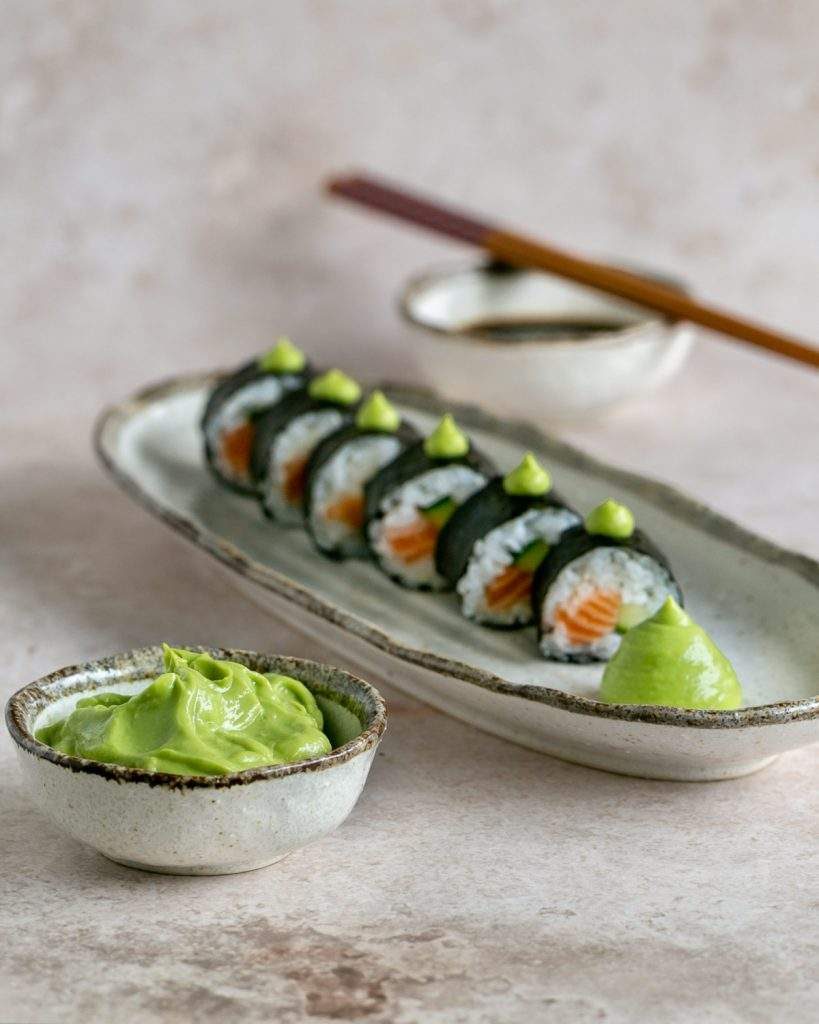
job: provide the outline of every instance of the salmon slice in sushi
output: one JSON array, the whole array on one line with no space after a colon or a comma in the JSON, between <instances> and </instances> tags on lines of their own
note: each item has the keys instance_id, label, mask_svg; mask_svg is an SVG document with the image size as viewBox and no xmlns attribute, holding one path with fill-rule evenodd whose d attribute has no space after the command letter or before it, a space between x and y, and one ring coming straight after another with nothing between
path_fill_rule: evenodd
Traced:
<instances>
[{"instance_id":1,"label":"salmon slice in sushi","mask_svg":"<svg viewBox=\"0 0 819 1024\"><path fill-rule=\"evenodd\" d=\"M313 378L306 387L287 396L261 417L257 423L251 458L251 473L266 516L286 525L302 525L304 517L304 497L308 463L314 450L322 440L341 427L351 422L361 395L361 389L357 383L339 370L334 369Z\"/></svg>"},{"instance_id":2,"label":"salmon slice in sushi","mask_svg":"<svg viewBox=\"0 0 819 1024\"><path fill-rule=\"evenodd\" d=\"M204 436L206 461L213 474L220 483L240 493L255 494L250 465L258 417L277 403L287 394L304 386L310 374L309 366L303 353L286 338L282 337L272 349L237 370L219 383L209 395L201 425Z\"/></svg>"},{"instance_id":3,"label":"salmon slice in sushi","mask_svg":"<svg viewBox=\"0 0 819 1024\"><path fill-rule=\"evenodd\" d=\"M418 437L416 430L402 419L399 413L380 391L374 391L359 409L353 422L342 426L324 439L314 450L307 465L305 489L305 526L320 551L333 558L366 557L368 552L364 531L365 519L365 487L368 481Z\"/></svg>"},{"instance_id":4,"label":"salmon slice in sushi","mask_svg":"<svg viewBox=\"0 0 819 1024\"><path fill-rule=\"evenodd\" d=\"M446 415L427 438L410 446L371 480L366 489L367 538L373 555L382 570L397 582L411 589L444 590L452 584L437 571L435 557L439 533L450 517L463 502L482 487L496 471L492 462L475 448L450 415Z\"/></svg>"},{"instance_id":5,"label":"salmon slice in sushi","mask_svg":"<svg viewBox=\"0 0 819 1024\"><path fill-rule=\"evenodd\" d=\"M607 661L617 651L623 634L654 614L670 595L680 604L683 596L665 558L646 536L636 529L632 513L624 506L609 500L592 511L583 523L569 530L540 566L533 588L533 599L538 619L539 648L545 657L552 660L575 662Z\"/></svg>"},{"instance_id":6,"label":"salmon slice in sushi","mask_svg":"<svg viewBox=\"0 0 819 1024\"><path fill-rule=\"evenodd\" d=\"M496 476L466 501L450 518L440 535L436 556L437 571L457 589L463 615L483 625L503 629L521 628L533 622L532 587L534 576L541 562L566 531L580 522L580 517L552 489L550 476L528 452L518 467L504 477Z\"/></svg>"}]
</instances>

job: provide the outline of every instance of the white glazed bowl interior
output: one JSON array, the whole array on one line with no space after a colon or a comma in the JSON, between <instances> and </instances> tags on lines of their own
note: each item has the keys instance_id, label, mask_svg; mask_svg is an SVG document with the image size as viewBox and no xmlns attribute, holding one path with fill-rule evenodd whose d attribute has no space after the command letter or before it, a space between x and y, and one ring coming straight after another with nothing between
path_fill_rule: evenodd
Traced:
<instances>
[{"instance_id":1,"label":"white glazed bowl interior","mask_svg":"<svg viewBox=\"0 0 819 1024\"><path fill-rule=\"evenodd\" d=\"M154 646L56 672L23 688L8 701L6 716L26 785L40 808L58 826L111 859L135 867L167 873L208 875L240 872L268 865L337 828L354 808L387 722L382 698L372 686L346 672L313 662L230 650L212 650L213 656L239 661L259 671L276 671L301 679L314 694L325 716L325 729L335 749L329 754L306 762L255 769L224 776L179 776L103 764L62 754L33 739L36 729L68 714L81 696L98 689L134 694L162 669L162 649Z\"/></svg>"},{"instance_id":2,"label":"white glazed bowl interior","mask_svg":"<svg viewBox=\"0 0 819 1024\"><path fill-rule=\"evenodd\" d=\"M483 265L433 271L411 281L399 299L402 314L417 329L411 351L416 377L449 398L482 404L496 413L545 421L574 420L605 410L658 387L680 370L692 341L690 325L668 321L628 303L609 298L593 290L539 271L506 269L499 271ZM481 322L496 321L603 322L614 326L581 339L547 332L520 340L490 338L475 329Z\"/></svg>"}]
</instances>

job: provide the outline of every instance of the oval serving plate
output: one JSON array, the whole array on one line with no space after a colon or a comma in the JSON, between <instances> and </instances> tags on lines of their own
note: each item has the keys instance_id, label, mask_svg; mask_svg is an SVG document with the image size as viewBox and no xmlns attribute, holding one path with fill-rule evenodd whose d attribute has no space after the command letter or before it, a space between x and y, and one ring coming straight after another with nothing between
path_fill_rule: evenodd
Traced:
<instances>
[{"instance_id":1,"label":"oval serving plate","mask_svg":"<svg viewBox=\"0 0 819 1024\"><path fill-rule=\"evenodd\" d=\"M497 633L463 619L452 595L409 592L397 586L366 561L332 564L315 551L303 530L285 530L264 519L254 501L221 490L204 467L198 423L206 395L216 376L191 376L152 387L102 414L95 429L96 453L117 482L145 508L223 564L241 589L288 621L291 626L332 646L340 663L376 674L437 708L506 739L567 760L615 772L662 779L709 780L735 777L763 768L782 752L819 740L819 647L815 640L819 600L819 563L761 539L663 484L606 466L525 424L499 421L473 408L454 406L429 393L387 386L391 398L423 430L445 411L452 411L501 468L515 464L523 448L532 448L552 471L558 489L583 510L612 495L630 504L640 524L664 549L684 590L687 606L735 664L749 705L735 712L688 711L659 707L608 705L595 700L603 666L550 664L537 656L533 630Z\"/></svg>"}]
</instances>

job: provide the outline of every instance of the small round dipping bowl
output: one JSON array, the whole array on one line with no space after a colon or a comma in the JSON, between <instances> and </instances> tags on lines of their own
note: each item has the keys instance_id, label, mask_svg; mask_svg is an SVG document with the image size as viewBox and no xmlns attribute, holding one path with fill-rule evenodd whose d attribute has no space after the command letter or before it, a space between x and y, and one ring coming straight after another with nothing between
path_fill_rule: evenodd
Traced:
<instances>
[{"instance_id":1,"label":"small round dipping bowl","mask_svg":"<svg viewBox=\"0 0 819 1024\"><path fill-rule=\"evenodd\" d=\"M688 353L693 336L690 324L670 321L641 308L549 274L491 264L431 271L411 281L398 299L401 314L415 328L413 344L407 346L413 360L416 378L452 400L476 403L500 415L531 418L542 422L580 420L649 392L670 379L680 369ZM679 283L646 272L642 275L681 290Z\"/></svg>"},{"instance_id":2,"label":"small round dipping bowl","mask_svg":"<svg viewBox=\"0 0 819 1024\"><path fill-rule=\"evenodd\" d=\"M210 875L240 872L266 866L332 831L346 819L358 799L387 722L383 698L371 685L339 669L308 661L235 650L201 648L217 658L237 661L257 671L286 674L301 680L313 693L325 717L325 730L334 748L330 754L298 763L252 769L222 776L182 776L106 764L60 753L34 739L35 730L69 714L78 699L96 690L135 693L163 671L161 647L148 647L55 672L23 687L8 700L6 717L24 779L38 806L59 827L116 862L145 870L175 874Z\"/></svg>"}]
</instances>

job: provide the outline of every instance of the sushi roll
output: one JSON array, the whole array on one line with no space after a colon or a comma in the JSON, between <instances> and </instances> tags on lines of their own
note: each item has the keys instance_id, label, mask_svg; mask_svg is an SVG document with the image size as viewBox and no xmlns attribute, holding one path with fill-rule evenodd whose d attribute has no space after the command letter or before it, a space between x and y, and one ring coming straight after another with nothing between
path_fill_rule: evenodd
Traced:
<instances>
[{"instance_id":1,"label":"sushi roll","mask_svg":"<svg viewBox=\"0 0 819 1024\"><path fill-rule=\"evenodd\" d=\"M333 558L365 557L368 553L364 532L365 484L383 467L398 457L402 451L418 437L416 430L402 419L399 413L380 391L374 391L359 408L353 422L341 426L318 444L311 455L306 470L304 500L306 528L320 551Z\"/></svg>"},{"instance_id":2,"label":"sushi roll","mask_svg":"<svg viewBox=\"0 0 819 1024\"><path fill-rule=\"evenodd\" d=\"M410 446L372 478L366 488L366 533L371 552L382 570L397 582L411 589L443 590L451 586L450 581L436 570L435 555L439 532L458 507L483 486L496 471L493 463L473 446L470 440L458 427L451 415L447 414L427 438Z\"/></svg>"},{"instance_id":3,"label":"sushi roll","mask_svg":"<svg viewBox=\"0 0 819 1024\"><path fill-rule=\"evenodd\" d=\"M496 476L455 511L440 534L436 555L437 571L456 588L464 616L487 626L504 629L521 628L533 621L531 594L533 578L540 563L566 530L580 522L580 517L553 492L550 476L528 452L519 465L504 477Z\"/></svg>"},{"instance_id":4,"label":"sushi roll","mask_svg":"<svg viewBox=\"0 0 819 1024\"><path fill-rule=\"evenodd\" d=\"M339 370L334 369L313 378L305 387L286 396L257 421L250 463L251 477L258 491L264 512L271 518L288 525L302 525L304 512L303 500L307 466L313 450L327 436L351 421L361 396L361 389L357 383Z\"/></svg>"},{"instance_id":5,"label":"sushi roll","mask_svg":"<svg viewBox=\"0 0 819 1024\"><path fill-rule=\"evenodd\" d=\"M583 523L572 528L542 562L534 583L533 600L537 615L539 645L542 655L552 660L575 662L607 661L617 651L623 634L654 614L670 595L681 605L682 595L666 559L647 537L636 528L631 510L609 499L593 510Z\"/></svg>"},{"instance_id":6,"label":"sushi roll","mask_svg":"<svg viewBox=\"0 0 819 1024\"><path fill-rule=\"evenodd\" d=\"M242 367L219 383L209 396L201 423L204 439L206 461L216 479L222 484L240 493L253 495L255 488L250 473L250 461L257 420L260 414L276 404L287 393L303 387L309 375L309 367L305 356L289 339L282 337L272 349Z\"/></svg>"}]
</instances>

